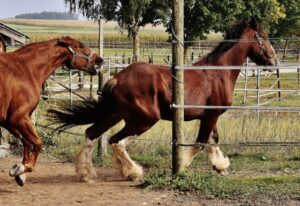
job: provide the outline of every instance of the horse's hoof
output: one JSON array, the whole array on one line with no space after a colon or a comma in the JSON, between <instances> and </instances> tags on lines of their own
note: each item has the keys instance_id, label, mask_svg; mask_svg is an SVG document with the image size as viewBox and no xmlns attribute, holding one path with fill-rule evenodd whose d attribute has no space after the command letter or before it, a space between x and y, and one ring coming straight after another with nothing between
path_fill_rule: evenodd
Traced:
<instances>
[{"instance_id":1,"label":"horse's hoof","mask_svg":"<svg viewBox=\"0 0 300 206\"><path fill-rule=\"evenodd\" d=\"M214 170L219 174L223 176L227 175L228 174L228 170L226 169L220 170L215 166L213 166L213 170Z\"/></svg>"},{"instance_id":2,"label":"horse's hoof","mask_svg":"<svg viewBox=\"0 0 300 206\"><path fill-rule=\"evenodd\" d=\"M95 179L93 179L87 176L81 176L80 179L82 182L91 183L95 183Z\"/></svg>"},{"instance_id":3,"label":"horse's hoof","mask_svg":"<svg viewBox=\"0 0 300 206\"><path fill-rule=\"evenodd\" d=\"M11 176L17 176L22 174L22 172L23 174L25 170L25 166L23 164L19 163L19 164L12 165L14 166L10 169L9 174Z\"/></svg>"},{"instance_id":4,"label":"horse's hoof","mask_svg":"<svg viewBox=\"0 0 300 206\"><path fill-rule=\"evenodd\" d=\"M224 176L228 174L228 170L226 168L225 170L219 171L217 172L221 175Z\"/></svg>"},{"instance_id":5,"label":"horse's hoof","mask_svg":"<svg viewBox=\"0 0 300 206\"><path fill-rule=\"evenodd\" d=\"M15 175L15 180L19 186L23 186L26 180L26 175L24 172L23 174L16 176Z\"/></svg>"}]
</instances>

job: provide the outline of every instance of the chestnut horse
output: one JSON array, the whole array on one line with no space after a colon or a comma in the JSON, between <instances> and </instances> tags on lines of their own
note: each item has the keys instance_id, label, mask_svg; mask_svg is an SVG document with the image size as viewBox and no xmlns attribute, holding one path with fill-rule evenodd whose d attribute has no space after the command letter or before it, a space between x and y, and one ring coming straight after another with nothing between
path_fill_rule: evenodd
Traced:
<instances>
[{"instance_id":1,"label":"chestnut horse","mask_svg":"<svg viewBox=\"0 0 300 206\"><path fill-rule=\"evenodd\" d=\"M171 89L172 81L171 71L169 67L138 62L130 65L110 79L105 85L102 91L102 98L100 102L92 101L84 101L71 108L63 105L62 110L50 110L54 122L63 124L57 130L63 130L73 126L94 123L86 131L86 142L76 159L76 169L83 181L92 181L96 176L91 159L93 146L100 135L122 120L126 121L124 128L110 138L109 142L121 166L121 174L130 179L139 179L142 175L142 168L131 159L125 149L125 138L134 135L139 135L150 129L159 119L172 120L172 93ZM226 33L225 41L221 42L211 53L194 64L195 66L208 65L226 66L227 65L242 66L245 59L249 56L257 65L277 65L278 61L275 52L270 43L267 35L254 19L249 22L242 22L238 24L230 31ZM219 105L228 106L232 104L235 83L240 71L236 70L219 70L184 70L184 97L185 104L202 105ZM218 118L226 109L184 109L184 117L186 121L197 119L201 120L197 143L218 143L218 135L216 125ZM228 157L224 157L219 147L208 146L208 161L217 172L225 173L230 164ZM188 166L200 148L195 147L187 151L184 167ZM213 135L209 137L213 130Z\"/></svg>"},{"instance_id":2,"label":"chestnut horse","mask_svg":"<svg viewBox=\"0 0 300 206\"><path fill-rule=\"evenodd\" d=\"M39 102L41 89L43 83L55 69L62 65L65 65L70 68L85 71L93 75L97 73L95 66L101 64L102 60L98 55L78 41L68 37L64 37L60 39L56 39L39 43L35 43L27 45L13 52L0 54L0 126L5 128L16 137L20 139L24 146L23 163L13 165L9 173L10 175L15 177L16 182L21 186L25 183L26 177L26 173L32 171L36 163L37 158L40 152L42 141L35 131L31 121L30 116L37 106Z\"/></svg>"}]
</instances>

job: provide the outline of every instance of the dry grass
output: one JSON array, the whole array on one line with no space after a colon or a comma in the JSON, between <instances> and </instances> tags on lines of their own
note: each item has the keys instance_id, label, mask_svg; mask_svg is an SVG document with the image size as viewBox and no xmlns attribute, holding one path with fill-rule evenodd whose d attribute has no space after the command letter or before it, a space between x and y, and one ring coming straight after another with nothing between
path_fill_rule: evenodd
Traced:
<instances>
[{"instance_id":1,"label":"dry grass","mask_svg":"<svg viewBox=\"0 0 300 206\"><path fill-rule=\"evenodd\" d=\"M9 24L23 25L40 27L44 26L51 27L57 27L70 28L68 27L75 28L93 28L97 29L98 27L98 22L90 20L45 20L25 19L0 19L0 22L4 23ZM118 27L118 26L117 22L113 21L107 21L109 22L104 21L104 28L107 29L114 29ZM150 25L146 25L144 29L148 30L163 31L165 30L163 26L161 25L154 27Z\"/></svg>"}]
</instances>

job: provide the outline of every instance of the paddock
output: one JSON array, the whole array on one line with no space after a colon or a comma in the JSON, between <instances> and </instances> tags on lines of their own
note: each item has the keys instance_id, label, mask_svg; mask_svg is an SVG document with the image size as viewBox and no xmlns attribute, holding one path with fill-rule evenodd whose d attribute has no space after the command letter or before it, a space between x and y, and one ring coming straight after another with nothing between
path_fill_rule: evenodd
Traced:
<instances>
[{"instance_id":1,"label":"paddock","mask_svg":"<svg viewBox=\"0 0 300 206\"><path fill-rule=\"evenodd\" d=\"M235 165L229 178L235 179L247 176L283 176L288 175L299 176L299 129L299 87L297 53L291 50L288 60L292 62L285 62L279 69L280 71L291 70L292 74L280 73L281 88L277 86L278 78L276 72L271 74L260 72L263 68L254 68L255 73L251 64L244 68L249 70L241 74L238 80L235 96L238 100L234 106L242 110L232 110L227 112L221 122L221 134L220 145L233 160L233 164L243 164L243 161L239 161L236 156L248 159L248 153L259 153L250 157L267 164L260 166L250 165L258 169L252 169L247 167L248 162L240 169ZM86 183L80 183L71 164L64 162L72 162L84 138L84 127L72 130L67 133L53 134L52 127L44 120L46 107L55 107L60 100L69 101L71 106L73 101L79 100L84 96L97 98L96 94L101 84L102 79L95 78L91 82L89 76L83 76L62 69L51 77L48 82L47 94L41 94L44 99L36 112L36 126L45 143L43 149L45 154L54 149L53 155L64 160L54 160L44 157L39 161L41 165L30 177L28 184L34 184L33 188L28 195L35 201L40 203L41 199L34 199L33 194L40 193L44 200L54 201L53 204L62 204L63 198L54 198L56 191L64 191L69 199L65 204L94 204L95 198L98 204L124 202L134 205L147 204L179 205L186 201L199 205L199 201L205 204L238 204L254 203L256 199L238 200L206 199L192 194L184 195L171 192L144 192L136 187L140 184L123 181L116 169L112 168L113 162L110 149L107 150L102 158L103 150L101 142L93 158L97 166L105 166L97 169L99 178L94 186ZM170 124L163 122L154 128L153 133L149 133L132 140L132 143L128 146L130 152L135 153L134 158L150 172L160 168L170 170L170 162L171 137ZM7 166L15 157L7 159L7 165L5 159L1 160L1 180L8 185L2 189L3 201L9 200L13 203L28 203L23 194L19 199L15 197L17 190L15 183L7 175ZM128 57L117 58L113 56L106 59L106 64L100 77L110 76L127 65ZM297 204L299 200L294 195L289 199L262 199L262 204ZM266 107L263 103L273 102L275 109L271 111L262 111L258 108L254 108L250 111L242 108L256 103L258 107ZM192 167L192 171L207 172L206 165L201 163L205 158L202 154ZM197 121L185 125L186 135L193 139L196 134L191 131ZM294 123L281 132L275 132L287 120ZM109 198L103 193L108 192L118 192L118 198ZM289 96L293 97L289 101L290 109L281 109L285 101ZM81 189L85 191L94 191L95 196L86 193L84 198L79 198ZM272 153L265 155L263 151L279 150L283 153L276 154ZM121 195L129 188L130 199ZM117 126L105 136L109 136L119 129ZM43 193L47 187L52 189L50 195ZM286 159L282 162L278 160L284 154L288 154ZM150 153L151 159L145 155L139 156L138 153ZM63 169L50 176L58 167ZM278 101L280 91L282 96L288 96ZM17 143L15 147L16 153L20 152ZM274 165L269 168L264 170L265 165ZM251 132L251 128L257 128L256 132ZM266 145L268 142L270 146L258 145L262 143ZM240 126L234 129L234 123ZM167 55L163 55L163 59L167 59ZM262 96L271 92L270 96ZM294 85L289 88L284 86ZM229 146L233 147L226 151ZM155 64L155 54L153 54ZM253 144L247 146L246 143ZM166 157L166 161L161 160ZM271 125L266 123L270 121Z\"/></svg>"}]
</instances>

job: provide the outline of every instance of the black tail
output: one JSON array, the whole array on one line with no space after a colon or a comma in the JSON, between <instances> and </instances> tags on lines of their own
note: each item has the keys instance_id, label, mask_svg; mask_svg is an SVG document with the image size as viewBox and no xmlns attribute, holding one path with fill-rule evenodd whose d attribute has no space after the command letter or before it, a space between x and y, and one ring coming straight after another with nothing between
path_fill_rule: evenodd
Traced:
<instances>
[{"instance_id":1,"label":"black tail","mask_svg":"<svg viewBox=\"0 0 300 206\"><path fill-rule=\"evenodd\" d=\"M59 105L60 109L56 110L57 109L52 109L48 110L48 119L54 124L62 124L56 128L56 131L63 131L75 126L89 124L93 123L98 122L100 118L101 118L108 113L113 110L113 100L112 93L118 82L116 78L112 78L107 81L102 90L102 99L98 102L92 99L88 100L80 101L76 102L71 106L66 102Z\"/></svg>"},{"instance_id":2,"label":"black tail","mask_svg":"<svg viewBox=\"0 0 300 206\"><path fill-rule=\"evenodd\" d=\"M74 102L71 107L68 102L60 103L59 105L59 109L52 109L48 110L48 118L52 124L59 124L61 125L56 128L56 131L63 131L75 126L89 124L97 122L97 119L101 118L103 111L104 113L105 108L102 108L102 101L98 102L95 100L86 100L82 101Z\"/></svg>"}]
</instances>

